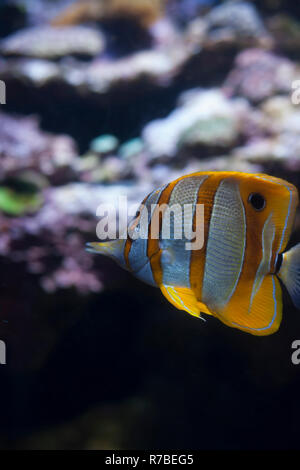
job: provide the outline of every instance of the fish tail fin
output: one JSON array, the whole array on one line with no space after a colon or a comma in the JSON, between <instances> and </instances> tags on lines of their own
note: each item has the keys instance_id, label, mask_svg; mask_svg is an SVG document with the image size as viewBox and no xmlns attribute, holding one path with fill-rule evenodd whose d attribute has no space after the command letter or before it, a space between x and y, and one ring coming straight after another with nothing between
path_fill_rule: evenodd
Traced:
<instances>
[{"instance_id":1,"label":"fish tail fin","mask_svg":"<svg viewBox=\"0 0 300 470\"><path fill-rule=\"evenodd\" d=\"M300 243L282 255L282 263L279 271L277 274L282 281L286 287L290 295L294 305L300 310Z\"/></svg>"},{"instance_id":2,"label":"fish tail fin","mask_svg":"<svg viewBox=\"0 0 300 470\"><path fill-rule=\"evenodd\" d=\"M114 259L119 264L126 269L126 264L124 254L124 250L126 239L117 239L115 240L111 240L100 242L94 242L86 244L86 251L93 253L100 254L107 256Z\"/></svg>"}]
</instances>

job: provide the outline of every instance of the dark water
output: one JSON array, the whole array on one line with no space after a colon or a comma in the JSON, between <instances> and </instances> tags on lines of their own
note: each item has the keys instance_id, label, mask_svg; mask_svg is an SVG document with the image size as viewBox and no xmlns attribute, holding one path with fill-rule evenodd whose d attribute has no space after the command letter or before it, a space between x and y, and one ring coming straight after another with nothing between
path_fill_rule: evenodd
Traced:
<instances>
[{"instance_id":1,"label":"dark water","mask_svg":"<svg viewBox=\"0 0 300 470\"><path fill-rule=\"evenodd\" d=\"M1 368L1 431L4 447L23 445L36 448L77 448L86 444L94 430L96 436L101 434L102 420L112 420L120 435L116 445L122 448L263 449L285 449L298 447L299 391L299 367L291 362L291 343L298 338L299 314L287 302L280 331L271 337L258 338L227 328L214 319L209 319L206 324L171 307L157 291L128 276L123 276L122 287L83 299L74 292L46 297L32 280L18 272L17 284L1 290L6 304L10 322L1 327L2 338L7 338L7 366ZM87 410L94 410L90 415L90 424L87 429L80 425L75 438L63 427L66 422L77 423ZM50 434L46 441L39 438L39 434L46 431ZM26 440L32 433L36 436L29 444ZM17 298L17 303L10 300L10 294ZM64 429L54 438L60 425ZM116 276L122 275L112 266Z\"/></svg>"}]
</instances>

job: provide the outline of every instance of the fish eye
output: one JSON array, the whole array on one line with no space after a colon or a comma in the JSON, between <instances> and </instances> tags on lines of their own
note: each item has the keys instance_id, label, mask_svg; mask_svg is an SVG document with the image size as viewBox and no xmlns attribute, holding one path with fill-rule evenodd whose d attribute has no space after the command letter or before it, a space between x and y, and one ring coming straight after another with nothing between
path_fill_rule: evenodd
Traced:
<instances>
[{"instance_id":1,"label":"fish eye","mask_svg":"<svg viewBox=\"0 0 300 470\"><path fill-rule=\"evenodd\" d=\"M257 193L251 193L248 198L248 201L256 211L260 211L264 209L266 204L266 200L265 199L261 194Z\"/></svg>"},{"instance_id":2,"label":"fish eye","mask_svg":"<svg viewBox=\"0 0 300 470\"><path fill-rule=\"evenodd\" d=\"M141 214L141 209L139 208L136 212L132 220L134 220L138 218Z\"/></svg>"}]
</instances>

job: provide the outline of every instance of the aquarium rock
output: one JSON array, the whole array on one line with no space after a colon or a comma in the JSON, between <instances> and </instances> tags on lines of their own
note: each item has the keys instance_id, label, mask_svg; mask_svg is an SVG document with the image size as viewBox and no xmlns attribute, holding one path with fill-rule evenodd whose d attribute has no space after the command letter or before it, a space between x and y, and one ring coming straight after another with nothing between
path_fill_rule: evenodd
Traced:
<instances>
[{"instance_id":1,"label":"aquarium rock","mask_svg":"<svg viewBox=\"0 0 300 470\"><path fill-rule=\"evenodd\" d=\"M273 53L258 49L250 49L242 52L236 57L235 66L228 76L223 87L230 96L237 95L243 96L255 103L267 98L277 93L282 93L286 94L291 93L291 84L299 75L299 67L287 58L280 57Z\"/></svg>"},{"instance_id":2,"label":"aquarium rock","mask_svg":"<svg viewBox=\"0 0 300 470\"><path fill-rule=\"evenodd\" d=\"M71 137L64 135L54 135L45 132L40 129L38 119L32 116L26 117L18 117L2 112L0 114L0 154L1 158L0 175L0 179L3 180L8 177L14 175L18 172L30 169L36 170L51 180L57 178L63 170L65 179L76 159L77 155L77 150L76 145Z\"/></svg>"},{"instance_id":3,"label":"aquarium rock","mask_svg":"<svg viewBox=\"0 0 300 470\"><path fill-rule=\"evenodd\" d=\"M62 57L68 55L93 56L98 55L105 49L105 40L103 34L98 30L84 26L61 27L41 26L29 28L14 33L3 40L0 44L0 50L5 55L29 56L48 59L52 59Z\"/></svg>"},{"instance_id":4,"label":"aquarium rock","mask_svg":"<svg viewBox=\"0 0 300 470\"><path fill-rule=\"evenodd\" d=\"M229 101L226 96L216 89L209 90L193 90L182 95L178 107L167 118L154 121L148 124L143 131L143 136L148 150L153 160L162 158L175 159L179 151L186 147L193 147L195 152L201 157L205 156L210 147L214 149L218 146L224 150L233 147L240 132L239 125L241 116L247 112L247 103L240 100L235 100ZM197 147L202 151L196 152Z\"/></svg>"},{"instance_id":5,"label":"aquarium rock","mask_svg":"<svg viewBox=\"0 0 300 470\"><path fill-rule=\"evenodd\" d=\"M208 30L209 38L214 41L231 40L239 39L239 40L247 42L255 41L266 46L272 44L271 37L268 33L258 12L252 3L242 1L240 2L227 2L212 9L205 18L208 25Z\"/></svg>"}]
</instances>

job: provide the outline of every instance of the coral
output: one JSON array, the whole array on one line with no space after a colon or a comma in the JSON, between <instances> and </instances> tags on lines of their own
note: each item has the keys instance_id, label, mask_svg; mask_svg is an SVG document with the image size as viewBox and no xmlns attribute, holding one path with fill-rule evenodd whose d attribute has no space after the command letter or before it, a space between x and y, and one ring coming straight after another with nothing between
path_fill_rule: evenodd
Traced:
<instances>
[{"instance_id":1,"label":"coral","mask_svg":"<svg viewBox=\"0 0 300 470\"><path fill-rule=\"evenodd\" d=\"M5 38L0 44L1 52L6 55L17 55L51 59L73 54L78 55L86 55L91 56L100 54L105 49L105 41L103 35L97 30L83 26L61 27L54 28L47 26L38 26L21 30Z\"/></svg>"},{"instance_id":2,"label":"coral","mask_svg":"<svg viewBox=\"0 0 300 470\"><path fill-rule=\"evenodd\" d=\"M0 205L0 255L11 261L25 264L27 271L39 276L40 285L48 292L74 287L81 293L100 291L102 284L94 269L91 257L82 249L87 238L95 235L96 224L95 217L97 207L102 202L110 202L117 199L118 195L127 194L131 202L138 202L144 195L144 191L151 190L153 185L139 183L115 186L93 186L82 181L102 181L106 182L119 181L128 173L126 161L108 156L103 164L97 156L91 167L85 163L90 157L82 158L77 157L75 144L70 137L51 135L40 130L36 119L32 117L14 117L0 113L0 155L1 160ZM81 182L67 184L71 179L75 180L81 178ZM34 251L38 245L39 249Z\"/></svg>"},{"instance_id":3,"label":"coral","mask_svg":"<svg viewBox=\"0 0 300 470\"><path fill-rule=\"evenodd\" d=\"M234 41L238 40L246 44L251 45L258 44L264 47L271 47L272 43L272 39L265 28L257 10L251 2L242 1L240 2L232 3L228 2L214 8L208 13L205 19L208 25L208 40L211 42Z\"/></svg>"},{"instance_id":4,"label":"coral","mask_svg":"<svg viewBox=\"0 0 300 470\"><path fill-rule=\"evenodd\" d=\"M212 145L216 147L221 146L219 147L227 148L233 145L237 137L237 126L235 125L230 117L215 116L204 119L200 119L197 121L182 134L178 142L179 149L185 146L191 147L198 146L207 146Z\"/></svg>"},{"instance_id":5,"label":"coral","mask_svg":"<svg viewBox=\"0 0 300 470\"><path fill-rule=\"evenodd\" d=\"M247 145L242 147L236 148L233 153L241 162L243 160L252 163L258 163L268 168L276 165L282 169L284 173L290 176L293 172L300 172L300 145L299 141L300 125L300 109L292 105L289 97L285 96L275 96L262 103L261 107L261 111L264 117L264 126L267 131L265 135L249 141Z\"/></svg>"},{"instance_id":6,"label":"coral","mask_svg":"<svg viewBox=\"0 0 300 470\"><path fill-rule=\"evenodd\" d=\"M36 212L41 206L43 201L40 195L33 192L28 193L14 190L9 187L4 185L0 185L0 210L4 213L17 216L22 215L28 212Z\"/></svg>"},{"instance_id":7,"label":"coral","mask_svg":"<svg viewBox=\"0 0 300 470\"><path fill-rule=\"evenodd\" d=\"M194 18L207 11L207 9L213 6L219 1L217 0L168 0L166 7L167 14L172 18L179 23L183 23L185 24L194 19Z\"/></svg>"},{"instance_id":8,"label":"coral","mask_svg":"<svg viewBox=\"0 0 300 470\"><path fill-rule=\"evenodd\" d=\"M180 106L171 113L167 118L155 121L145 127L143 134L147 147L153 159L170 158L177 158L177 154L178 150L182 151L186 147L194 147L194 151L201 157L205 156L209 148L215 149L219 147L224 150L233 146L239 134L239 122L241 115L246 113L247 108L246 104L238 101L229 102L218 90L201 91L203 90L195 90L182 95L180 102ZM198 153L196 150L198 146Z\"/></svg>"},{"instance_id":9,"label":"coral","mask_svg":"<svg viewBox=\"0 0 300 470\"><path fill-rule=\"evenodd\" d=\"M224 88L229 95L241 95L254 102L258 102L271 96L276 93L290 93L292 82L297 79L298 73L298 69L296 65L288 59L281 57L269 52L258 49L250 49L242 52L236 57L235 66L227 78L225 82Z\"/></svg>"},{"instance_id":10,"label":"coral","mask_svg":"<svg viewBox=\"0 0 300 470\"><path fill-rule=\"evenodd\" d=\"M184 30L178 30L170 19L164 19L156 23L151 29L154 42L151 49L144 49L115 58L108 45L104 55L85 62L68 57L58 62L29 58L13 59L9 58L0 65L0 79L5 80L13 90L11 100L14 101L15 89L23 89L24 93L33 91L39 106L47 101L48 95L50 103L46 103L46 109L51 109L51 99L47 89L54 89L63 110L67 108L66 103L70 95L88 107L92 101L94 106L106 106L107 98L115 106L119 106L120 99L130 105L132 97L143 96L144 102L154 92L169 92L172 86L184 86L186 79L193 86L208 82L210 74L224 76L230 69L236 50L249 45L258 44L265 33L262 27L253 28L251 37L244 36L245 42L241 41L241 36L232 26L225 27L226 31L230 31L230 39L214 34L213 20L207 15L192 20ZM29 49L33 49L38 46L30 42ZM75 48L67 53L76 54ZM91 47L85 42L85 48ZM22 48L18 50L21 55ZM17 101L14 105L18 108Z\"/></svg>"},{"instance_id":11,"label":"coral","mask_svg":"<svg viewBox=\"0 0 300 470\"><path fill-rule=\"evenodd\" d=\"M133 158L137 155L139 155L143 152L144 148L144 144L141 138L135 138L125 143L120 147L119 151L120 157L128 161Z\"/></svg>"},{"instance_id":12,"label":"coral","mask_svg":"<svg viewBox=\"0 0 300 470\"><path fill-rule=\"evenodd\" d=\"M13 87L17 85L18 90L21 86L30 89L34 88L38 94L42 93L44 98L47 99L47 93L44 93L49 85L54 84L59 89L58 99L64 100L66 94L61 91L67 90L81 101L85 98L95 100L101 103L103 97L108 94L118 94L126 87L128 94L122 94L122 100L131 100L131 96L139 91L143 94L143 89L147 93L151 89L165 89L166 84L170 83L180 76L189 60L194 56L193 50L183 44L174 43L169 47L142 51L114 60L107 58L102 58L86 63L71 61L59 63L37 59L17 59L4 62L0 68L0 79ZM11 101L15 98L11 96Z\"/></svg>"},{"instance_id":13,"label":"coral","mask_svg":"<svg viewBox=\"0 0 300 470\"><path fill-rule=\"evenodd\" d=\"M49 180L56 180L63 169L65 175L69 174L70 168L75 160L77 155L76 143L68 136L55 136L40 130L38 120L34 117L14 117L2 112L0 114L0 180L4 180L24 170L34 170L46 175Z\"/></svg>"},{"instance_id":14,"label":"coral","mask_svg":"<svg viewBox=\"0 0 300 470\"><path fill-rule=\"evenodd\" d=\"M299 49L300 43L300 22L291 17L282 14L280 15L276 15L270 18L267 23L268 28L274 38L276 42L277 47L282 51L286 51L288 53L293 53L296 55Z\"/></svg>"},{"instance_id":15,"label":"coral","mask_svg":"<svg viewBox=\"0 0 300 470\"><path fill-rule=\"evenodd\" d=\"M143 27L148 27L156 21L162 15L162 6L164 2L160 0L79 0L70 6L64 11L59 14L52 22L53 25L72 25L82 23L89 21L97 21L113 19L129 19L134 21Z\"/></svg>"},{"instance_id":16,"label":"coral","mask_svg":"<svg viewBox=\"0 0 300 470\"><path fill-rule=\"evenodd\" d=\"M108 154L112 153L117 149L119 145L119 141L118 140L115 136L111 135L100 135L102 136L97 137L91 142L90 147L91 151L101 155L102 154Z\"/></svg>"}]
</instances>

